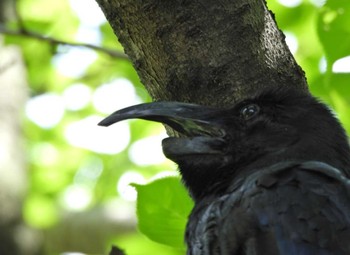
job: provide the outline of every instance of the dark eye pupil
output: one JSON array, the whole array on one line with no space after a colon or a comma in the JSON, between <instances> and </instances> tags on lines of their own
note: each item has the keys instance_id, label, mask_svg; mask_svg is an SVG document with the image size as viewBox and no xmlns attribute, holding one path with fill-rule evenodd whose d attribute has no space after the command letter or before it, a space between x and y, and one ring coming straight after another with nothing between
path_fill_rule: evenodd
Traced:
<instances>
[{"instance_id":1,"label":"dark eye pupil","mask_svg":"<svg viewBox=\"0 0 350 255\"><path fill-rule=\"evenodd\" d=\"M248 119L249 119L256 115L259 111L259 107L255 104L249 104L251 105L244 106L241 110L242 117L247 120Z\"/></svg>"}]
</instances>

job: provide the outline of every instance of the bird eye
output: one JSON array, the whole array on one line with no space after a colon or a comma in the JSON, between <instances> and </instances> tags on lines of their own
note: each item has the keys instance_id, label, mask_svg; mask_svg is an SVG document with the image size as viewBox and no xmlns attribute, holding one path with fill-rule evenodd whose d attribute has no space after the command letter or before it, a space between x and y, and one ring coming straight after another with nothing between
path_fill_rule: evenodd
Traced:
<instances>
[{"instance_id":1,"label":"bird eye","mask_svg":"<svg viewBox=\"0 0 350 255\"><path fill-rule=\"evenodd\" d=\"M240 112L242 117L246 120L250 119L256 115L259 111L260 109L258 105L254 104L251 104L244 106L241 110Z\"/></svg>"}]
</instances>

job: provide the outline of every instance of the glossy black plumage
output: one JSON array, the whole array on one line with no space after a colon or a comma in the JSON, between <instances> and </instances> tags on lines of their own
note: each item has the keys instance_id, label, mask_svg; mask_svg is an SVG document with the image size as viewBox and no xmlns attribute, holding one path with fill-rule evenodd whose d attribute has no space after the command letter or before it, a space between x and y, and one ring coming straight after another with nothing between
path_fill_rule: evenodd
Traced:
<instances>
[{"instance_id":1,"label":"glossy black plumage","mask_svg":"<svg viewBox=\"0 0 350 255\"><path fill-rule=\"evenodd\" d=\"M218 198L206 199L200 201L193 212L189 221L187 233L188 254L214 255L249 254L279 254L292 255L299 254L304 255L317 254L321 255L342 254L349 254L350 248L350 233L349 224L350 220L349 181L338 170L318 161L309 161L307 162L283 162L259 170L245 178L238 178L232 185L230 191Z\"/></svg>"},{"instance_id":2,"label":"glossy black plumage","mask_svg":"<svg viewBox=\"0 0 350 255\"><path fill-rule=\"evenodd\" d=\"M310 95L291 89L282 88L275 90L269 90L238 103L227 109L222 109L172 102L163 102L140 105L117 111L100 124L109 125L121 120L131 118L141 118L165 123L179 132L183 136L178 138L173 137L163 140L163 150L166 156L177 163L184 182L195 202L195 207L190 216L186 233L188 255L258 255L262 254L305 255L341 255L350 254L350 213L350 186L348 177L350 172L350 150L344 130L328 108Z\"/></svg>"}]
</instances>

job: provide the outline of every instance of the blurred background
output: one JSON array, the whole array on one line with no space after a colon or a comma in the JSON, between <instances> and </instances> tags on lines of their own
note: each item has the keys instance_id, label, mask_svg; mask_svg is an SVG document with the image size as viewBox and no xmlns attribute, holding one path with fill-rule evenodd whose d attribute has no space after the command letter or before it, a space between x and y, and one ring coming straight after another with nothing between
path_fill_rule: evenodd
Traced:
<instances>
[{"instance_id":1,"label":"blurred background","mask_svg":"<svg viewBox=\"0 0 350 255\"><path fill-rule=\"evenodd\" d=\"M0 235L0 241L12 255L95 254L107 254L111 244L116 244L126 250L128 255L159 254L183 254L183 251L153 242L138 231L135 210L136 190L128 184L133 183L143 184L162 176L177 175L176 166L162 156L161 141L166 135L163 127L159 124L137 120L125 121L107 128L97 126L98 121L118 109L143 102L151 101L132 66L125 56L123 50L94 0L0 0ZM350 130L350 1L343 0L268 0L268 6L275 13L278 24L285 34L290 49L305 72L312 92L330 105L341 120L346 130Z\"/></svg>"}]
</instances>

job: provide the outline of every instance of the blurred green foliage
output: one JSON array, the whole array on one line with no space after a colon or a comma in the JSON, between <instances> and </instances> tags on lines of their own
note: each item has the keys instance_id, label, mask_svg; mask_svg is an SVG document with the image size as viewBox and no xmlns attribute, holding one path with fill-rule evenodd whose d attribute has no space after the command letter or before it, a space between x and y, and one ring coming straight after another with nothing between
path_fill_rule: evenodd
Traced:
<instances>
[{"instance_id":1,"label":"blurred green foliage","mask_svg":"<svg viewBox=\"0 0 350 255\"><path fill-rule=\"evenodd\" d=\"M349 59L346 65L346 71L334 70L336 61L345 57L350 56L350 2L346 0L310 1L305 0L298 6L294 8L284 7L276 1L269 0L268 4L270 8L276 15L276 20L280 28L284 31L290 32L294 34L298 41L298 51L294 54L297 61L305 72L311 92L316 96L320 98L327 103L334 109L349 134L350 131L350 116L349 112L350 100L350 67ZM320 6L314 6L317 2ZM326 3L321 6L322 2Z\"/></svg>"},{"instance_id":2,"label":"blurred green foliage","mask_svg":"<svg viewBox=\"0 0 350 255\"><path fill-rule=\"evenodd\" d=\"M120 196L116 188L120 177L131 170L140 174L147 181L160 172L171 169L175 172L175 166L167 161L160 164L140 165L130 159L130 149L135 142L146 137L158 134L162 131L161 125L142 121L129 121L131 138L127 147L116 155L103 154L74 146L67 139L65 132L68 125L90 116L98 114L102 118L105 114L98 111L92 101L92 95L90 101L85 107L75 110L65 108L63 116L54 127L44 128L27 118L25 120L26 148L28 153L29 187L23 210L24 220L33 227L44 230L51 229L60 224L63 214L72 210L64 201L65 195L74 187L83 187L90 197L86 206L79 210L83 211L102 205ZM338 115L347 131L350 131L350 84L349 61L346 72L335 72L334 67L338 60L350 55L350 2L346 0L329 0L322 6L314 3L319 1L305 0L295 7L286 7L276 0L268 0L268 6L275 14L276 20L280 28L289 35L293 35L297 42L297 49L294 55L306 74L312 93L328 103ZM137 203L141 231L151 239L178 248L170 248L153 242L138 233L131 233L121 236L111 236L105 245L115 243L126 249L128 255L146 254L183 254L183 233L187 215L192 205L186 193L177 178L171 177L152 182L148 185L134 185L140 193ZM62 96L66 89L77 83L87 85L93 94L98 87L122 77L131 81L139 98L143 101L150 101L150 97L142 86L132 65L126 60L112 58L103 53L95 51L96 57L80 75L72 76L62 74L55 65L55 58L69 54L69 48L23 36L6 36L6 44L18 44L22 50L28 70L29 89L32 97L50 92ZM8 28L17 29L23 26L28 30L61 40L74 42L83 23L72 9L69 1L18 0L18 11L21 21L6 24ZM95 27L101 39L100 45L116 51L122 51L122 47L117 41L109 25L105 22ZM101 171L94 175L88 175L87 169L91 169L90 173ZM56 254L47 247L47 254ZM156 215L150 214L152 210L157 211Z\"/></svg>"}]
</instances>

